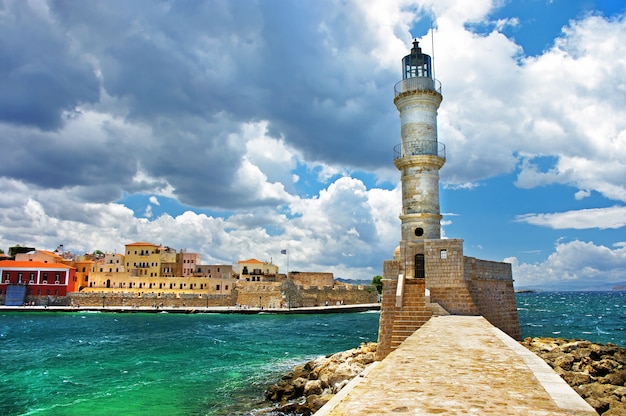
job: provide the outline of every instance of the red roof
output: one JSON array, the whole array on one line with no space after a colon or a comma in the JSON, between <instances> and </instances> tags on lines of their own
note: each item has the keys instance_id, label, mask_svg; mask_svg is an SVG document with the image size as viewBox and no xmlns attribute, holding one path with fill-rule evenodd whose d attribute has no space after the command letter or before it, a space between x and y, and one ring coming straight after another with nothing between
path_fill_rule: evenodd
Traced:
<instances>
[{"instance_id":1,"label":"red roof","mask_svg":"<svg viewBox=\"0 0 626 416\"><path fill-rule=\"evenodd\" d=\"M252 258L253 259L238 261L238 264L247 263L255 263L264 264L264 263L256 259Z\"/></svg>"},{"instance_id":2,"label":"red roof","mask_svg":"<svg viewBox=\"0 0 626 416\"><path fill-rule=\"evenodd\" d=\"M126 246L152 246L156 247L157 245L154 244L149 242L136 242L134 243L126 244Z\"/></svg>"},{"instance_id":3,"label":"red roof","mask_svg":"<svg viewBox=\"0 0 626 416\"><path fill-rule=\"evenodd\" d=\"M53 268L55 269L62 268L70 269L74 267L59 263L48 263L33 261L20 261L6 260L2 260L0 263L0 268L26 268L30 269L39 268Z\"/></svg>"}]
</instances>

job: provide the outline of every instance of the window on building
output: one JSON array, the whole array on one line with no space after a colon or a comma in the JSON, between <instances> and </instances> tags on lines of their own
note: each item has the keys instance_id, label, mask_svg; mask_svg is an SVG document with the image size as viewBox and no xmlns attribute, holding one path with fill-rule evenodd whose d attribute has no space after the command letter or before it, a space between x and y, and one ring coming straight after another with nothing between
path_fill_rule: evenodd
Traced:
<instances>
[{"instance_id":1,"label":"window on building","mask_svg":"<svg viewBox=\"0 0 626 416\"><path fill-rule=\"evenodd\" d=\"M440 251L440 258L443 259L447 259L447 251L448 250L444 249Z\"/></svg>"},{"instance_id":2,"label":"window on building","mask_svg":"<svg viewBox=\"0 0 626 416\"><path fill-rule=\"evenodd\" d=\"M227 285L225 285L224 289L227 290L229 290L229 286Z\"/></svg>"},{"instance_id":3,"label":"window on building","mask_svg":"<svg viewBox=\"0 0 626 416\"><path fill-rule=\"evenodd\" d=\"M216 285L216 290L219 291L220 289L220 285Z\"/></svg>"},{"instance_id":4,"label":"window on building","mask_svg":"<svg viewBox=\"0 0 626 416\"><path fill-rule=\"evenodd\" d=\"M415 257L415 264L414 266L415 278L425 278L425 261L424 254L416 254Z\"/></svg>"}]
</instances>

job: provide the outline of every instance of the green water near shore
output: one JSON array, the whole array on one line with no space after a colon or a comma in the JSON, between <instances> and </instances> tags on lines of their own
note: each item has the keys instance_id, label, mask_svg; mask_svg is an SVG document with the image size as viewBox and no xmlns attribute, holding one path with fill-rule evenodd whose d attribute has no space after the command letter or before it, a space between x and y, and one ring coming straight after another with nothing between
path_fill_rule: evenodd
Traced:
<instances>
[{"instance_id":1,"label":"green water near shore","mask_svg":"<svg viewBox=\"0 0 626 416\"><path fill-rule=\"evenodd\" d=\"M261 402L266 387L295 365L320 356L356 347L363 341L376 341L379 313L367 313L316 315L199 315L14 312L0 315L0 352L5 360L0 372L0 415L247 415L266 405Z\"/></svg>"}]
</instances>

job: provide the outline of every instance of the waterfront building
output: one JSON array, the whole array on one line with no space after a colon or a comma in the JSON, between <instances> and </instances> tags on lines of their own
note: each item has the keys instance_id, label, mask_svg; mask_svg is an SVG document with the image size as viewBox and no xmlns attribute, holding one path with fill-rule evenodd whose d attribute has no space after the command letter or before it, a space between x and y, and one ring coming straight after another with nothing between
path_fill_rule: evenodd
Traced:
<instances>
[{"instance_id":1,"label":"waterfront building","mask_svg":"<svg viewBox=\"0 0 626 416\"><path fill-rule=\"evenodd\" d=\"M253 258L251 259L238 261L239 271L239 278L242 280L256 282L270 282L277 281L278 266L270 262L263 262Z\"/></svg>"},{"instance_id":2,"label":"waterfront building","mask_svg":"<svg viewBox=\"0 0 626 416\"><path fill-rule=\"evenodd\" d=\"M232 265L219 264L215 265L208 265L196 264L194 274L194 276L199 277L203 277L223 279L230 279L235 278Z\"/></svg>"},{"instance_id":3,"label":"waterfront building","mask_svg":"<svg viewBox=\"0 0 626 416\"><path fill-rule=\"evenodd\" d=\"M160 277L163 263L169 263L174 265L176 262L176 251L169 247L161 247L149 242L136 242L125 245L125 267L131 276L144 277ZM175 273L172 269L171 274Z\"/></svg>"},{"instance_id":4,"label":"waterfront building","mask_svg":"<svg viewBox=\"0 0 626 416\"><path fill-rule=\"evenodd\" d=\"M45 262L30 260L25 261L3 260L0 264L0 274L1 278L0 289L0 297L4 297L5 305L21 305L34 299L45 297L47 304L54 303L57 298L64 298L67 294L68 283L74 279L75 268L61 263Z\"/></svg>"},{"instance_id":5,"label":"waterfront building","mask_svg":"<svg viewBox=\"0 0 626 416\"><path fill-rule=\"evenodd\" d=\"M201 255L198 253L194 253L188 252L184 250L180 250L180 251L176 256L176 264L179 266L180 270L176 270L177 276L181 276L185 277L190 276L194 276L196 268L201 262Z\"/></svg>"},{"instance_id":6,"label":"waterfront building","mask_svg":"<svg viewBox=\"0 0 626 416\"><path fill-rule=\"evenodd\" d=\"M201 265L201 255L158 245L147 242L135 242L125 246L124 253L103 253L99 251L79 256L41 250L32 250L22 254L24 261L10 264L27 264L30 268L19 271L7 269L3 275L5 280L0 288L0 303L7 302L12 305L22 305L27 299L39 305L51 304L96 307L189 307L230 306L274 308L285 308L345 303L346 304L375 303L377 296L375 288L369 285L361 286L348 285L335 282L333 274L325 272L290 272L290 278L279 272L279 267L271 262L263 262L253 258L238 262L239 274L234 271L232 265ZM48 265L46 270L39 270L44 265ZM61 268L57 276L57 268Z\"/></svg>"},{"instance_id":7,"label":"waterfront building","mask_svg":"<svg viewBox=\"0 0 626 416\"><path fill-rule=\"evenodd\" d=\"M463 255L463 240L441 238L441 218L439 199L439 171L446 162L446 147L438 142L437 125L437 111L443 99L440 82L434 78L432 58L423 52L416 40L409 54L402 59L402 79L394 86L394 103L400 114L401 143L394 147L394 164L401 174L402 200L400 242L393 254L393 260L385 261L383 267L383 293L379 333L378 359L382 359L434 315L456 314L461 315L481 315L514 338L519 339L521 335L514 294L511 264L482 260Z\"/></svg>"},{"instance_id":8,"label":"waterfront building","mask_svg":"<svg viewBox=\"0 0 626 416\"><path fill-rule=\"evenodd\" d=\"M125 257L123 254L115 253L104 253L101 257L97 262L93 263L94 272L99 271L97 272L121 273L125 271Z\"/></svg>"},{"instance_id":9,"label":"waterfront building","mask_svg":"<svg viewBox=\"0 0 626 416\"><path fill-rule=\"evenodd\" d=\"M17 253L15 256L15 261L32 261L46 263L63 263L66 259L58 254L54 252L43 250L33 250L23 253Z\"/></svg>"},{"instance_id":10,"label":"waterfront building","mask_svg":"<svg viewBox=\"0 0 626 416\"><path fill-rule=\"evenodd\" d=\"M77 270L73 278L68 284L68 293L80 291L83 288L88 286L89 279L89 275L92 269L95 265L94 260L86 259L85 256L79 256L71 265ZM123 256L122 261L123 263Z\"/></svg>"}]
</instances>

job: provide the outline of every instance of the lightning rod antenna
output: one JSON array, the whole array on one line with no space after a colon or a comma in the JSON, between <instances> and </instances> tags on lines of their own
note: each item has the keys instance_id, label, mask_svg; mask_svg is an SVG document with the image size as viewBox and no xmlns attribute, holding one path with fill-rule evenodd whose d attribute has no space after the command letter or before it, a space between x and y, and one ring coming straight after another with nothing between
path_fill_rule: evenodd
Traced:
<instances>
[{"instance_id":1,"label":"lightning rod antenna","mask_svg":"<svg viewBox=\"0 0 626 416\"><path fill-rule=\"evenodd\" d=\"M435 58L434 39L434 31L432 18L430 23L431 33L431 39L432 59L432 75L433 79L436 79L435 74Z\"/></svg>"}]
</instances>

